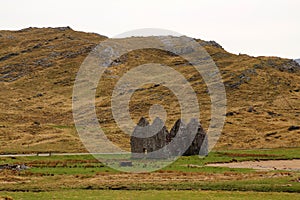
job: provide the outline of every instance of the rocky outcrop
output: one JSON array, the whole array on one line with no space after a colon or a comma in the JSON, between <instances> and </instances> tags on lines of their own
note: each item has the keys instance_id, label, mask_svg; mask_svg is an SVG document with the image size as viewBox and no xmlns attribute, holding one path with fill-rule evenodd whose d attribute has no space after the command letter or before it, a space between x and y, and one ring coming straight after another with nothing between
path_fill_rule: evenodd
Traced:
<instances>
[{"instance_id":1,"label":"rocky outcrop","mask_svg":"<svg viewBox=\"0 0 300 200\"><path fill-rule=\"evenodd\" d=\"M271 67L277 69L282 72L287 72L292 73L299 72L300 70L300 66L299 62L298 62L294 60L290 60L288 59L283 62L280 62L281 59L279 58L270 58L269 60L263 61L259 64L255 64L254 67L255 68L259 69L263 69L266 67Z\"/></svg>"},{"instance_id":2,"label":"rocky outcrop","mask_svg":"<svg viewBox=\"0 0 300 200\"><path fill-rule=\"evenodd\" d=\"M10 170L14 170L19 171L29 169L29 167L23 164L22 165L16 164L3 164L5 165L0 165L0 170L5 170L3 169Z\"/></svg>"},{"instance_id":3,"label":"rocky outcrop","mask_svg":"<svg viewBox=\"0 0 300 200\"><path fill-rule=\"evenodd\" d=\"M32 27L16 31L0 31L0 32L3 37L0 37L0 42L2 50L0 53L0 82L12 82L26 76L51 67L63 67L67 71L72 69L68 69L74 62L81 63L84 57L88 55L95 46L106 37L91 33L86 33L73 31L70 27L42 28L37 28Z\"/></svg>"},{"instance_id":4,"label":"rocky outcrop","mask_svg":"<svg viewBox=\"0 0 300 200\"><path fill-rule=\"evenodd\" d=\"M218 48L223 49L223 47L215 41L202 41L199 43L203 46L210 46Z\"/></svg>"}]
</instances>

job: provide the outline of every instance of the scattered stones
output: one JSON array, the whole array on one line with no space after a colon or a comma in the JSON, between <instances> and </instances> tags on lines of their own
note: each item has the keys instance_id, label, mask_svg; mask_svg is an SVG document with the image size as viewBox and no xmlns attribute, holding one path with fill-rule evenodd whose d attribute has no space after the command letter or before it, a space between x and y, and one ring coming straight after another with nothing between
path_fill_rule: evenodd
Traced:
<instances>
[{"instance_id":1,"label":"scattered stones","mask_svg":"<svg viewBox=\"0 0 300 200\"><path fill-rule=\"evenodd\" d=\"M91 52L94 47L95 46L86 46L88 47L84 47L75 52L73 51L68 51L63 53L62 56L65 58L76 58L77 56L87 54Z\"/></svg>"},{"instance_id":2,"label":"scattered stones","mask_svg":"<svg viewBox=\"0 0 300 200\"><path fill-rule=\"evenodd\" d=\"M227 111L226 116L232 116L236 113L232 112L228 112Z\"/></svg>"},{"instance_id":3,"label":"scattered stones","mask_svg":"<svg viewBox=\"0 0 300 200\"><path fill-rule=\"evenodd\" d=\"M49 29L61 31L72 30L72 28L68 26L64 27L57 27L51 28L53 27L46 27L42 29ZM39 29L41 28L33 27L27 27L29 28L25 28L18 31L16 32L24 32L31 31L35 29Z\"/></svg>"},{"instance_id":4,"label":"scattered stones","mask_svg":"<svg viewBox=\"0 0 300 200\"><path fill-rule=\"evenodd\" d=\"M255 110L253 106L250 106L247 110L247 112L255 112Z\"/></svg>"},{"instance_id":5,"label":"scattered stones","mask_svg":"<svg viewBox=\"0 0 300 200\"><path fill-rule=\"evenodd\" d=\"M176 66L180 66L191 65L188 61L180 60L175 60L171 63Z\"/></svg>"},{"instance_id":6,"label":"scattered stones","mask_svg":"<svg viewBox=\"0 0 300 200\"><path fill-rule=\"evenodd\" d=\"M6 38L12 40L16 38L12 35L6 35Z\"/></svg>"},{"instance_id":7,"label":"scattered stones","mask_svg":"<svg viewBox=\"0 0 300 200\"><path fill-rule=\"evenodd\" d=\"M6 170L4 169L9 170L14 170L19 171L29 169L29 167L23 164L22 165L16 164L3 164L5 165L0 165L0 170Z\"/></svg>"},{"instance_id":8,"label":"scattered stones","mask_svg":"<svg viewBox=\"0 0 300 200\"><path fill-rule=\"evenodd\" d=\"M32 51L32 49L30 47L29 49L21 50L21 53L27 53Z\"/></svg>"},{"instance_id":9,"label":"scattered stones","mask_svg":"<svg viewBox=\"0 0 300 200\"><path fill-rule=\"evenodd\" d=\"M44 95L41 93L37 93L34 97L33 95L34 98L41 97Z\"/></svg>"},{"instance_id":10,"label":"scattered stones","mask_svg":"<svg viewBox=\"0 0 300 200\"><path fill-rule=\"evenodd\" d=\"M233 76L232 80L230 81L225 82L225 86L230 88L233 89L240 88L238 87L244 83L247 83L251 81L251 76L256 76L257 74L256 69L254 68L249 68L251 69L247 69L241 72L239 75L231 74L231 76Z\"/></svg>"},{"instance_id":11,"label":"scattered stones","mask_svg":"<svg viewBox=\"0 0 300 200\"><path fill-rule=\"evenodd\" d=\"M72 30L71 27L67 26L65 27L57 27L53 29L55 29L61 31Z\"/></svg>"},{"instance_id":12,"label":"scattered stones","mask_svg":"<svg viewBox=\"0 0 300 200\"><path fill-rule=\"evenodd\" d=\"M133 166L132 162L130 161L123 161L121 162L120 163L120 167L129 167Z\"/></svg>"},{"instance_id":13,"label":"scattered stones","mask_svg":"<svg viewBox=\"0 0 300 200\"><path fill-rule=\"evenodd\" d=\"M34 46L33 45L32 49L37 49L41 47L42 45L43 44L38 44Z\"/></svg>"},{"instance_id":14,"label":"scattered stones","mask_svg":"<svg viewBox=\"0 0 300 200\"><path fill-rule=\"evenodd\" d=\"M238 81L238 83L231 83L225 82L225 86L231 88L231 89L235 89L239 87L241 85Z\"/></svg>"},{"instance_id":15,"label":"scattered stones","mask_svg":"<svg viewBox=\"0 0 300 200\"><path fill-rule=\"evenodd\" d=\"M49 58L44 58L37 60L33 62L35 66L36 64L36 66L49 67L53 65L53 64L50 60L49 62Z\"/></svg>"},{"instance_id":16,"label":"scattered stones","mask_svg":"<svg viewBox=\"0 0 300 200\"><path fill-rule=\"evenodd\" d=\"M178 48L174 48L173 50L173 53L177 54L175 55L180 55L189 54L194 52L194 49L192 47L188 46L184 47Z\"/></svg>"},{"instance_id":17,"label":"scattered stones","mask_svg":"<svg viewBox=\"0 0 300 200\"><path fill-rule=\"evenodd\" d=\"M247 69L242 72L243 74L252 75L258 75L255 68L249 68L251 69Z\"/></svg>"},{"instance_id":18,"label":"scattered stones","mask_svg":"<svg viewBox=\"0 0 300 200\"><path fill-rule=\"evenodd\" d=\"M55 58L60 56L62 54L60 52L56 52L54 51L50 53L49 56L51 58Z\"/></svg>"},{"instance_id":19,"label":"scattered stones","mask_svg":"<svg viewBox=\"0 0 300 200\"><path fill-rule=\"evenodd\" d=\"M263 65L261 64L254 64L254 69L263 69Z\"/></svg>"},{"instance_id":20,"label":"scattered stones","mask_svg":"<svg viewBox=\"0 0 300 200\"><path fill-rule=\"evenodd\" d=\"M223 49L223 47L221 45L214 41L202 41L200 44L204 46L212 46L218 48Z\"/></svg>"},{"instance_id":21,"label":"scattered stones","mask_svg":"<svg viewBox=\"0 0 300 200\"><path fill-rule=\"evenodd\" d=\"M276 135L278 132L270 132L272 133L268 133L264 136L267 137L268 137Z\"/></svg>"},{"instance_id":22,"label":"scattered stones","mask_svg":"<svg viewBox=\"0 0 300 200\"><path fill-rule=\"evenodd\" d=\"M282 115L271 111L267 111L268 114L273 117L276 116L282 116Z\"/></svg>"},{"instance_id":23,"label":"scattered stones","mask_svg":"<svg viewBox=\"0 0 300 200\"><path fill-rule=\"evenodd\" d=\"M289 131L300 130L300 126L295 126L293 125L289 127L288 130Z\"/></svg>"},{"instance_id":24,"label":"scattered stones","mask_svg":"<svg viewBox=\"0 0 300 200\"><path fill-rule=\"evenodd\" d=\"M36 125L39 126L40 124L41 123L36 121L32 123L34 124L32 125Z\"/></svg>"},{"instance_id":25,"label":"scattered stones","mask_svg":"<svg viewBox=\"0 0 300 200\"><path fill-rule=\"evenodd\" d=\"M0 58L0 61L4 61L12 57L17 56L20 54L18 53L11 53L9 54L8 54Z\"/></svg>"},{"instance_id":26,"label":"scattered stones","mask_svg":"<svg viewBox=\"0 0 300 200\"><path fill-rule=\"evenodd\" d=\"M45 37L44 39L37 38L36 40L25 40L20 47L18 51L3 53L0 57L0 62L3 61L9 62L9 64L4 63L4 66L0 66L0 82L11 82L38 70L42 70L45 68L51 67L58 64L61 59L74 58L81 55L86 56L97 44L89 41L83 44L75 42L71 42L67 40L61 36L54 36L50 38L52 34L49 34L49 37ZM62 31L71 30L71 27L60 27L56 28L44 28L45 30L53 32L61 35L63 34L57 31ZM32 31L34 34L40 30L38 28L30 27L30 28L19 30L21 31L14 31L14 33L24 32L28 32ZM7 40L8 35L1 33L4 38L3 39ZM62 41L51 42L58 39L62 39ZM38 52L31 56L32 52ZM65 37L71 39L71 36L67 36ZM52 51L49 51L50 47Z\"/></svg>"},{"instance_id":27,"label":"scattered stones","mask_svg":"<svg viewBox=\"0 0 300 200\"><path fill-rule=\"evenodd\" d=\"M300 71L300 64L294 60L289 60L281 64L278 64L279 58L277 59L273 58L266 61L264 61L260 64L256 64L257 68L264 68L264 66L267 66L278 69L278 70L283 72L284 71L292 73L295 73L296 71Z\"/></svg>"},{"instance_id":28,"label":"scattered stones","mask_svg":"<svg viewBox=\"0 0 300 200\"><path fill-rule=\"evenodd\" d=\"M117 66L121 64L124 64L126 61L127 63L128 57L126 53L125 55L123 55L120 57L114 60L113 61L109 66L109 67L113 66Z\"/></svg>"},{"instance_id":29,"label":"scattered stones","mask_svg":"<svg viewBox=\"0 0 300 200\"><path fill-rule=\"evenodd\" d=\"M300 64L297 62L293 60L290 60L290 61L286 63L279 67L279 70L283 71L287 71L292 73L300 70Z\"/></svg>"}]
</instances>

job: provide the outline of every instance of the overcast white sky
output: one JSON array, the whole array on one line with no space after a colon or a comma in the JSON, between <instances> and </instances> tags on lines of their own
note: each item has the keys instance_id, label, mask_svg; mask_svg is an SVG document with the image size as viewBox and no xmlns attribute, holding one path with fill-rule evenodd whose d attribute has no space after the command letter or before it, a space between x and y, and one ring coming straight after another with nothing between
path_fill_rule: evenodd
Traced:
<instances>
[{"instance_id":1,"label":"overcast white sky","mask_svg":"<svg viewBox=\"0 0 300 200\"><path fill-rule=\"evenodd\" d=\"M221 44L226 50L235 53L245 53L256 56L261 55L270 55L291 58L300 58L300 0L107 0L103 1L99 0L72 1L54 0L49 1L35 0L8 0L1 1L0 12L0 30L16 30L32 26L35 27L48 27L69 26L76 30L94 32L111 37L126 31L142 28L160 28L172 30L191 37L207 40L214 40Z\"/></svg>"}]
</instances>

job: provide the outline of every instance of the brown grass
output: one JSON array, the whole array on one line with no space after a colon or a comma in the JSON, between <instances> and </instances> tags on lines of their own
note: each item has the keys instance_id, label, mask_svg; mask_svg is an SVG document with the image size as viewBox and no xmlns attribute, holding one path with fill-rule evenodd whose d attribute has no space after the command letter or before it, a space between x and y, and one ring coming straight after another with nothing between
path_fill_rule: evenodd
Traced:
<instances>
[{"instance_id":1,"label":"brown grass","mask_svg":"<svg viewBox=\"0 0 300 200\"><path fill-rule=\"evenodd\" d=\"M62 31L55 29L30 29L18 32L0 31L0 58L11 53L20 53L15 56L0 62L0 71L3 75L7 69L14 69L10 74L11 78L2 77L0 84L0 131L1 153L10 152L41 152L45 151L64 152L82 152L86 151L79 138L74 127L72 116L72 89L77 70L87 54L89 50L105 38L99 35L68 30ZM270 57L253 57L246 55L234 55L214 46L204 46L208 51L220 69L226 88L228 104L228 112L233 112L227 118L221 137L218 142L216 148L230 149L235 148L266 148L300 146L300 131L287 131L288 127L292 125L299 125L300 105L300 95L297 91L300 87L300 79L299 72L292 73L276 69L287 64L290 60ZM129 53L126 60L119 65L110 67L109 71L100 83L102 87L97 89L96 102L98 118L101 125L110 139L124 149L129 149L129 136L123 133L116 125L112 117L110 106L110 98L114 85L119 79L111 77L120 77L127 71L137 65L155 61L157 63L169 65L191 80L191 85L197 93L201 110L201 122L206 129L210 119L210 102L206 87L198 73L190 66L186 66L179 57L169 55L163 52L149 49ZM165 106L168 114L167 125L169 129L181 113L175 96L166 88L161 86L153 88L145 85L142 90L138 91L132 96L130 104L131 116L136 123L141 116L148 116L149 107L154 104L161 104ZM231 88L228 84L233 84L241 80L240 75L244 74L251 78L236 88ZM254 112L247 112L249 107L254 107ZM51 63L51 67L46 65L37 61ZM254 75L248 72L255 69Z\"/></svg>"}]
</instances>

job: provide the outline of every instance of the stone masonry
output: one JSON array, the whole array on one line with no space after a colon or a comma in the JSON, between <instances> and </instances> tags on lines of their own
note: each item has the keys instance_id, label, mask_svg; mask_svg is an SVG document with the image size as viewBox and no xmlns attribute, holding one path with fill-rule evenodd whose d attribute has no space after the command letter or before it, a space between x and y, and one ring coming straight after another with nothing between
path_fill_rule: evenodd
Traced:
<instances>
[{"instance_id":1,"label":"stone masonry","mask_svg":"<svg viewBox=\"0 0 300 200\"><path fill-rule=\"evenodd\" d=\"M195 119L192 119L186 126L179 118L176 122L172 128L169 132L161 119L157 118L154 121L151 125L143 116L139 121L132 135L130 140L131 146L132 157L137 159L146 158L160 159L173 157L183 155L185 156L196 155L206 156L208 153L208 140L207 135L199 122Z\"/></svg>"}]
</instances>

